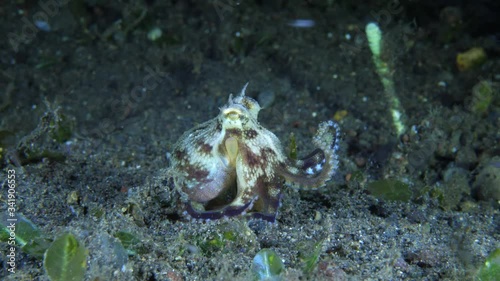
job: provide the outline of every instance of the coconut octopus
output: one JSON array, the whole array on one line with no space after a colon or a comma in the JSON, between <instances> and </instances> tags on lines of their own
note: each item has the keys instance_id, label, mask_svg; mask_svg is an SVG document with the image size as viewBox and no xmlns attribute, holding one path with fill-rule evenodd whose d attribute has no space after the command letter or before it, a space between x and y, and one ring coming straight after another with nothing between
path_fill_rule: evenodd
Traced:
<instances>
[{"instance_id":1,"label":"coconut octopus","mask_svg":"<svg viewBox=\"0 0 500 281\"><path fill-rule=\"evenodd\" d=\"M260 107L257 101L244 95L248 82L237 97L230 95L227 104L222 107L218 116L189 130L182 135L172 149L169 175L185 206L183 213L195 219L211 220L240 215L244 215L269 221L275 222L280 204L281 190L284 185L307 189L321 188L330 179L338 167L338 142L340 133L337 125L332 121L322 122L313 140L316 150L303 159L294 160L287 157L278 138L270 131L260 125L257 119Z\"/></svg>"}]
</instances>

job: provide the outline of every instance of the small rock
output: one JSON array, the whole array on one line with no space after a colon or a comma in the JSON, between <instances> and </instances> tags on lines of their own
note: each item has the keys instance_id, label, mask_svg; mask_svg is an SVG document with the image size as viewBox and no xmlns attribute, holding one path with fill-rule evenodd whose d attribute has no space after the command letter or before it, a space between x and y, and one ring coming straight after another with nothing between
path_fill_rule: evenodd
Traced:
<instances>
[{"instance_id":1,"label":"small rock","mask_svg":"<svg viewBox=\"0 0 500 281\"><path fill-rule=\"evenodd\" d=\"M412 264L416 264L418 266L422 268L428 268L437 266L439 264L440 258L438 252L439 251L428 249L419 249L421 250L414 251L407 253L405 259L408 263Z\"/></svg>"},{"instance_id":2,"label":"small rock","mask_svg":"<svg viewBox=\"0 0 500 281\"><path fill-rule=\"evenodd\" d=\"M340 267L333 262L331 261L323 261L318 263L318 277L322 277L321 280L330 280L341 281L348 280L347 275Z\"/></svg>"},{"instance_id":3,"label":"small rock","mask_svg":"<svg viewBox=\"0 0 500 281\"><path fill-rule=\"evenodd\" d=\"M476 177L473 186L475 191L478 198L482 200L491 200L500 201L500 157L496 156L491 159L479 168L479 172Z\"/></svg>"}]
</instances>

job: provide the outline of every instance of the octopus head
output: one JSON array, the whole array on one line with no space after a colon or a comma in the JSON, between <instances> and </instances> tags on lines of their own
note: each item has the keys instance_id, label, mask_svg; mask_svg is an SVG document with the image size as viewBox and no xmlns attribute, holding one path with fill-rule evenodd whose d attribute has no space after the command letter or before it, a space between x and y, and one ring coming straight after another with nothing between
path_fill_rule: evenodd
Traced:
<instances>
[{"instance_id":1,"label":"octopus head","mask_svg":"<svg viewBox=\"0 0 500 281\"><path fill-rule=\"evenodd\" d=\"M257 101L249 97L245 96L245 92L248 82L244 87L239 95L234 98L231 94L229 97L228 103L220 109L219 121L224 129L237 129L242 130L248 128L252 128L257 122L258 113L261 109Z\"/></svg>"}]
</instances>

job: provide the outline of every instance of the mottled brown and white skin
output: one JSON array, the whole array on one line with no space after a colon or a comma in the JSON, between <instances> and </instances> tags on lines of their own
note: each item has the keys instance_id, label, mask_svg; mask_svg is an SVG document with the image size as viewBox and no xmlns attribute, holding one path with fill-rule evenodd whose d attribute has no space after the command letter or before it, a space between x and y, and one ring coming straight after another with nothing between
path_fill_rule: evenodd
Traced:
<instances>
[{"instance_id":1,"label":"mottled brown and white skin","mask_svg":"<svg viewBox=\"0 0 500 281\"><path fill-rule=\"evenodd\" d=\"M284 184L300 188L311 189L322 187L332 176L338 166L337 156L339 133L337 125L331 121L321 123L317 132L313 139L313 144L318 148L307 157L301 160L292 160L287 157L278 138L271 132L260 125L257 119L260 107L257 101L245 95L246 84L237 98L230 95L227 104L222 107L218 116L185 132L174 146L169 173L186 206L185 213L196 219L214 219L245 214L273 222L275 221L280 202L281 190Z\"/></svg>"}]
</instances>

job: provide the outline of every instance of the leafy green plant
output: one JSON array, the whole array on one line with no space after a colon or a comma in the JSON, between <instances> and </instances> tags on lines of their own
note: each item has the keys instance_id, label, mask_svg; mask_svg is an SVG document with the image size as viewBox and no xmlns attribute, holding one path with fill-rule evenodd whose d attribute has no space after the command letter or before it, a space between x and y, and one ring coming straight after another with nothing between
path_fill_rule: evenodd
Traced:
<instances>
[{"instance_id":1,"label":"leafy green plant","mask_svg":"<svg viewBox=\"0 0 500 281\"><path fill-rule=\"evenodd\" d=\"M13 246L15 245L21 248L22 251L37 258L41 259L46 249L50 246L51 240L45 237L44 236L37 226L21 214L17 214L15 218L16 220L15 224L11 225L7 219L2 219L0 222L0 241L5 242ZM15 235L11 235L11 233L15 233Z\"/></svg>"},{"instance_id":2,"label":"leafy green plant","mask_svg":"<svg viewBox=\"0 0 500 281\"><path fill-rule=\"evenodd\" d=\"M480 268L478 272L477 271L476 279L482 281L495 281L500 279L500 248L497 248L487 257L485 262Z\"/></svg>"},{"instance_id":3,"label":"leafy green plant","mask_svg":"<svg viewBox=\"0 0 500 281\"><path fill-rule=\"evenodd\" d=\"M303 244L303 248L308 250L303 251L305 252L301 256L301 258L303 262L303 266L302 268L303 272L306 276L310 276L316 267L318 263L320 255L322 250L323 240L319 240L321 241L315 242L313 246L309 243Z\"/></svg>"},{"instance_id":4,"label":"leafy green plant","mask_svg":"<svg viewBox=\"0 0 500 281\"><path fill-rule=\"evenodd\" d=\"M131 233L123 231L118 231L120 232L115 233L114 237L118 239L122 245L123 247L127 252L127 254L132 256L138 254L146 253L146 251L145 247L141 246L141 240Z\"/></svg>"},{"instance_id":5,"label":"leafy green plant","mask_svg":"<svg viewBox=\"0 0 500 281\"><path fill-rule=\"evenodd\" d=\"M253 260L253 266L252 268L257 280L282 280L281 274L283 273L284 267L283 263L278 255L273 251L269 249L263 249L257 253Z\"/></svg>"},{"instance_id":6,"label":"leafy green plant","mask_svg":"<svg viewBox=\"0 0 500 281\"><path fill-rule=\"evenodd\" d=\"M197 234L194 237L190 238L199 249L201 254L207 257L214 257L219 256L223 253L232 252L244 248L248 249L255 247L255 237L252 231L250 231L247 224L241 222L239 223L222 223L217 226L215 231L208 233Z\"/></svg>"},{"instance_id":7,"label":"leafy green plant","mask_svg":"<svg viewBox=\"0 0 500 281\"><path fill-rule=\"evenodd\" d=\"M410 200L412 195L410 189L408 185L400 181L392 179L383 179L381 180L375 181L368 184L367 190L374 196L379 199L391 201L399 201L406 202Z\"/></svg>"},{"instance_id":8,"label":"leafy green plant","mask_svg":"<svg viewBox=\"0 0 500 281\"><path fill-rule=\"evenodd\" d=\"M45 253L43 262L45 270L51 281L76 281L83 280L86 267L86 259L89 251L82 245L78 241L72 233L66 233L56 239Z\"/></svg>"}]
</instances>

